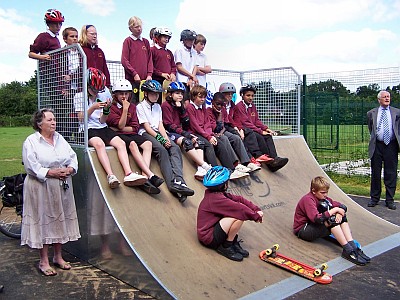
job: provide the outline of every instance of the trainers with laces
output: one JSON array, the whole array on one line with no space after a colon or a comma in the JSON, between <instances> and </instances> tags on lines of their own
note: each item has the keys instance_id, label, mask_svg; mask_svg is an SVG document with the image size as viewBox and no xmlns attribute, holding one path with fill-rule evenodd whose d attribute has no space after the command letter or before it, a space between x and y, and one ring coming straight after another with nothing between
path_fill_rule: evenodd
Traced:
<instances>
[{"instance_id":1,"label":"trainers with laces","mask_svg":"<svg viewBox=\"0 0 400 300\"><path fill-rule=\"evenodd\" d=\"M362 257L358 255L356 251L351 251L353 252L347 253L344 249L341 256L346 259L355 264L363 266L367 263Z\"/></svg>"},{"instance_id":2,"label":"trainers with laces","mask_svg":"<svg viewBox=\"0 0 400 300\"><path fill-rule=\"evenodd\" d=\"M159 194L161 192L159 188L153 185L150 181L151 180L148 180L142 185L138 187L147 193L150 194Z\"/></svg>"},{"instance_id":3,"label":"trainers with laces","mask_svg":"<svg viewBox=\"0 0 400 300\"><path fill-rule=\"evenodd\" d=\"M261 163L257 161L254 157L251 157L250 162L251 163L255 164L257 166L261 166Z\"/></svg>"},{"instance_id":4,"label":"trainers with laces","mask_svg":"<svg viewBox=\"0 0 400 300\"><path fill-rule=\"evenodd\" d=\"M195 179L199 180L203 180L203 179L207 172L207 170L203 169L205 168L199 167L197 171L194 175Z\"/></svg>"},{"instance_id":5,"label":"trainers with laces","mask_svg":"<svg viewBox=\"0 0 400 300\"><path fill-rule=\"evenodd\" d=\"M262 155L257 158L256 157L256 161L260 162L261 163L271 163L275 160L274 159L265 154Z\"/></svg>"},{"instance_id":6,"label":"trainers with laces","mask_svg":"<svg viewBox=\"0 0 400 300\"><path fill-rule=\"evenodd\" d=\"M272 171L270 172L275 172L282 168L283 167L288 163L288 158L286 158L276 157L272 163L268 164L268 168Z\"/></svg>"},{"instance_id":7,"label":"trainers with laces","mask_svg":"<svg viewBox=\"0 0 400 300\"><path fill-rule=\"evenodd\" d=\"M360 256L362 258L368 263L371 261L371 258L366 255L360 248L356 248L358 249L356 250L359 257Z\"/></svg>"},{"instance_id":8,"label":"trainers with laces","mask_svg":"<svg viewBox=\"0 0 400 300\"><path fill-rule=\"evenodd\" d=\"M217 252L222 255L228 258L229 259L236 261L241 261L243 260L243 256L239 253L235 251L235 249L233 245L229 247L226 248L221 245L217 248Z\"/></svg>"},{"instance_id":9,"label":"trainers with laces","mask_svg":"<svg viewBox=\"0 0 400 300\"><path fill-rule=\"evenodd\" d=\"M139 186L145 184L147 180L147 177L139 174L137 173L133 173L132 171L132 173L124 177L124 185L129 186Z\"/></svg>"},{"instance_id":10,"label":"trainers with laces","mask_svg":"<svg viewBox=\"0 0 400 300\"><path fill-rule=\"evenodd\" d=\"M239 171L243 173L248 173L252 170L251 169L241 164L238 164L235 168L235 170Z\"/></svg>"},{"instance_id":11,"label":"trainers with laces","mask_svg":"<svg viewBox=\"0 0 400 300\"><path fill-rule=\"evenodd\" d=\"M154 174L149 180L151 184L155 186L155 187L159 187L160 185L164 183L164 180L156 175Z\"/></svg>"},{"instance_id":12,"label":"trainers with laces","mask_svg":"<svg viewBox=\"0 0 400 300\"><path fill-rule=\"evenodd\" d=\"M237 170L234 170L230 175L230 179L232 180L248 176L250 175L248 173L244 173Z\"/></svg>"},{"instance_id":13,"label":"trainers with laces","mask_svg":"<svg viewBox=\"0 0 400 300\"><path fill-rule=\"evenodd\" d=\"M233 246L236 252L241 254L244 258L249 257L249 252L241 247L240 243L244 242L242 240L238 240L238 236L236 235L233 241Z\"/></svg>"},{"instance_id":14,"label":"trainers with laces","mask_svg":"<svg viewBox=\"0 0 400 300\"><path fill-rule=\"evenodd\" d=\"M255 164L250 162L250 163L247 164L247 168L251 169L250 172L253 172L261 169L261 167Z\"/></svg>"},{"instance_id":15,"label":"trainers with laces","mask_svg":"<svg viewBox=\"0 0 400 300\"><path fill-rule=\"evenodd\" d=\"M110 187L111 188L113 189L118 187L120 184L120 182L115 175L111 174L113 175L108 175L107 178L108 183Z\"/></svg>"},{"instance_id":16,"label":"trainers with laces","mask_svg":"<svg viewBox=\"0 0 400 300\"><path fill-rule=\"evenodd\" d=\"M175 181L172 184L171 188L170 186L170 192L183 195L184 196L193 196L194 194L194 190L191 189L186 186L186 184L181 184L183 183Z\"/></svg>"}]
</instances>

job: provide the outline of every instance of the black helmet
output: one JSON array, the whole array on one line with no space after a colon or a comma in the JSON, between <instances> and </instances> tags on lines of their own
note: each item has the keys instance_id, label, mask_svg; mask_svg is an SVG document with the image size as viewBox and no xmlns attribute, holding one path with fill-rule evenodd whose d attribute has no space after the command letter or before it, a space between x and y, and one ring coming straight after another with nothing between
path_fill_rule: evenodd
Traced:
<instances>
[{"instance_id":1,"label":"black helmet","mask_svg":"<svg viewBox=\"0 0 400 300\"><path fill-rule=\"evenodd\" d=\"M147 80L142 84L141 89L143 91L154 92L158 93L162 93L163 91L161 84L158 81L154 80Z\"/></svg>"},{"instance_id":2,"label":"black helmet","mask_svg":"<svg viewBox=\"0 0 400 300\"><path fill-rule=\"evenodd\" d=\"M186 29L181 32L181 34L180 41L189 40L195 40L195 39L197 35L198 34L194 31L187 29Z\"/></svg>"},{"instance_id":3,"label":"black helmet","mask_svg":"<svg viewBox=\"0 0 400 300\"><path fill-rule=\"evenodd\" d=\"M255 94L257 90L255 86L251 84L247 84L243 86L240 89L240 95L242 95L247 91L253 91Z\"/></svg>"}]
</instances>

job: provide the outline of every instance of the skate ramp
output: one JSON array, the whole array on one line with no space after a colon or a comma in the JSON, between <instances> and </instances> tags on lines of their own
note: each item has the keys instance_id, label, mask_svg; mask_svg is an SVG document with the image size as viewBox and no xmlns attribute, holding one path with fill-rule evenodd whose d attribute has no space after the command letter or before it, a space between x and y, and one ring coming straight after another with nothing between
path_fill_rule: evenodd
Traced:
<instances>
[{"instance_id":1,"label":"skate ramp","mask_svg":"<svg viewBox=\"0 0 400 300\"><path fill-rule=\"evenodd\" d=\"M235 299L255 295L266 290L261 297L271 296L266 289L292 277L292 274L261 261L257 256L260 251L276 243L280 244L282 252L310 265L316 265L334 260L340 261L341 248L324 240L308 243L298 239L292 232L293 215L297 202L301 196L308 192L311 179L318 175L326 176L313 157L302 136L278 137L275 141L279 155L289 158L288 166L273 174L266 167L254 173L249 177L229 183L229 192L247 197L264 210L264 223L245 222L239 234L245 248L250 251L250 257L241 262L233 262L200 245L196 236L196 223L197 207L203 196L204 188L200 182L194 179L195 167L184 157L184 174L187 185L195 190L195 195L182 204L162 184L162 193L151 197L139 189L125 186L112 190L108 188L105 174L94 151L90 152L91 163L107 204L119 228L138 258L150 274L173 298L184 299ZM350 199L332 181L329 196L343 203L348 207L348 218L354 236L364 247L383 239L391 240L393 248L393 237L398 236L400 228L372 214ZM122 182L123 174L115 150L109 148L108 152L115 173ZM151 168L156 174L161 175L157 162L153 159ZM379 252L388 251L383 244ZM397 237L394 246L398 246L400 242ZM134 170L135 163L131 161Z\"/></svg>"}]
</instances>

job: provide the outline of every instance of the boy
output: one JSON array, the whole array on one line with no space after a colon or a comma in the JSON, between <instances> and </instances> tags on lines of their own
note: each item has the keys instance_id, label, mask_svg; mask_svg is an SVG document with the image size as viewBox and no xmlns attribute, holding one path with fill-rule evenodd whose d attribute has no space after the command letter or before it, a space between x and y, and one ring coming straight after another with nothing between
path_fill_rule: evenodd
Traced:
<instances>
[{"instance_id":1,"label":"boy","mask_svg":"<svg viewBox=\"0 0 400 300\"><path fill-rule=\"evenodd\" d=\"M159 186L165 181L152 172L149 167L151 162L152 144L142 136L138 135L139 123L137 117L135 104L131 103L130 102L132 95L132 87L129 81L125 79L120 79L112 86L113 96L113 103L110 109L110 114L107 120L108 126L113 129L126 144L127 150L129 150L138 166L142 171L142 175L146 175L148 179L144 184L140 186L141 189L150 194L159 194L160 192ZM139 150L139 146L143 153L142 155Z\"/></svg>"},{"instance_id":2,"label":"boy","mask_svg":"<svg viewBox=\"0 0 400 300\"><path fill-rule=\"evenodd\" d=\"M166 47L170 40L172 36L172 32L168 28L162 27L157 27L154 32L154 37L155 45L151 49L152 56L153 62L153 79L157 80L162 85L164 80L172 81L172 82L176 81L176 66L172 52L168 49Z\"/></svg>"},{"instance_id":3,"label":"boy","mask_svg":"<svg viewBox=\"0 0 400 300\"><path fill-rule=\"evenodd\" d=\"M238 124L244 131L245 135L244 140L248 142L248 138L246 135L246 131L253 131L256 136L258 146L262 154L265 154L274 159L272 162L268 162L267 166L272 172L276 172L287 164L289 158L282 158L278 156L272 136L275 134L274 131L270 130L267 125L263 124L259 118L256 106L254 105L253 100L256 90L254 86L249 84L240 88L240 95L243 101L239 102L234 108L233 119L237 120ZM250 153L254 156L257 157L257 153ZM253 148L248 147L250 151Z\"/></svg>"},{"instance_id":4,"label":"boy","mask_svg":"<svg viewBox=\"0 0 400 300\"><path fill-rule=\"evenodd\" d=\"M263 213L260 208L248 200L240 196L234 195L226 192L230 175L230 171L226 167L216 166L209 170L203 180L203 184L207 188L204 194L204 197L198 207L197 224L197 235L200 243L209 248L215 249L220 254L234 261L242 261L244 257L249 257L249 252L241 247L238 240L238 233L245 220L252 220L258 223L262 223L263 219Z\"/></svg>"},{"instance_id":5,"label":"boy","mask_svg":"<svg viewBox=\"0 0 400 300\"><path fill-rule=\"evenodd\" d=\"M187 107L187 111L190 122L190 129L192 133L199 137L202 137L204 142L212 145L222 165L233 171L231 175L230 179L235 179L247 176L250 174L240 171L240 165L238 169L234 167L238 165L238 159L227 137L223 135L214 133L212 129L212 125L209 118L208 113L204 105L207 92L206 88L199 85L194 86L190 92L191 99L190 103Z\"/></svg>"},{"instance_id":6,"label":"boy","mask_svg":"<svg viewBox=\"0 0 400 300\"><path fill-rule=\"evenodd\" d=\"M152 80L153 64L149 41L141 36L142 32L142 21L139 17L133 16L128 20L129 30L131 31L131 35L124 40L122 49L121 62L125 72L125 79L131 82L134 89L134 92L132 101L136 104L139 100L139 88L141 80Z\"/></svg>"},{"instance_id":7,"label":"boy","mask_svg":"<svg viewBox=\"0 0 400 300\"><path fill-rule=\"evenodd\" d=\"M369 257L363 253L361 249L357 247L353 239L346 215L347 207L344 205L327 197L330 185L326 178L319 176L314 178L311 182L310 192L301 198L296 207L294 217L293 231L299 238L310 242L322 237L328 236L332 233L343 248L342 257L358 265L364 265L370 261Z\"/></svg>"},{"instance_id":8,"label":"boy","mask_svg":"<svg viewBox=\"0 0 400 300\"><path fill-rule=\"evenodd\" d=\"M196 76L197 70L195 66L196 51L193 48L194 41L197 35L196 32L188 29L186 29L181 32L180 40L184 46L176 50L174 56L177 69L177 81L185 83L186 89L184 96L184 101L190 99L189 91L191 87L198 83L198 80Z\"/></svg>"},{"instance_id":9,"label":"boy","mask_svg":"<svg viewBox=\"0 0 400 300\"><path fill-rule=\"evenodd\" d=\"M162 120L162 113L160 104L157 103L160 95L163 91L162 87L159 82L152 80L148 80L143 83L141 88L144 93L144 100L137 105L137 114L140 126L139 133L141 135L152 142L153 152L159 162L162 173L170 192L177 196L178 200L182 203L187 199L187 196L194 196L194 191L187 187L183 177L182 168L182 156L179 146L174 142L170 140L165 130Z\"/></svg>"},{"instance_id":10,"label":"boy","mask_svg":"<svg viewBox=\"0 0 400 300\"><path fill-rule=\"evenodd\" d=\"M64 17L61 12L55 9L48 9L45 14L44 19L48 29L47 31L39 34L30 47L29 57L34 59L41 60L51 60L50 54L46 54L47 52L61 48L60 42L57 36L59 32L64 21Z\"/></svg>"},{"instance_id":11,"label":"boy","mask_svg":"<svg viewBox=\"0 0 400 300\"><path fill-rule=\"evenodd\" d=\"M198 34L195 39L194 44L194 49L197 53L195 61L195 65L197 66L197 71L196 76L198 80L198 84L207 87L207 83L206 76L207 74L212 72L212 68L211 67L208 63L207 57L203 52L204 49L206 44L206 39L202 34Z\"/></svg>"},{"instance_id":12,"label":"boy","mask_svg":"<svg viewBox=\"0 0 400 300\"><path fill-rule=\"evenodd\" d=\"M236 165L235 169L246 173L256 171L262 168L250 162L250 158L245 148L240 136L238 132L230 132L225 128L232 128L232 131L236 130L231 126L229 121L228 114L225 108L225 98L223 94L219 92L214 94L212 101L212 107L207 108L208 114L212 129L215 135L219 136L223 135L227 137L231 145L238 157L241 163Z\"/></svg>"},{"instance_id":13,"label":"boy","mask_svg":"<svg viewBox=\"0 0 400 300\"><path fill-rule=\"evenodd\" d=\"M183 129L181 121L188 127L189 120L183 102L183 94L185 90L184 84L180 82L173 82L168 86L166 100L161 106L162 109L163 123L167 131L169 137L185 150L187 154L196 164L198 169L194 176L197 180L202 180L207 171L211 168L211 165L205 162L203 158L204 157L203 153L204 145L196 136L192 135L187 131Z\"/></svg>"}]
</instances>

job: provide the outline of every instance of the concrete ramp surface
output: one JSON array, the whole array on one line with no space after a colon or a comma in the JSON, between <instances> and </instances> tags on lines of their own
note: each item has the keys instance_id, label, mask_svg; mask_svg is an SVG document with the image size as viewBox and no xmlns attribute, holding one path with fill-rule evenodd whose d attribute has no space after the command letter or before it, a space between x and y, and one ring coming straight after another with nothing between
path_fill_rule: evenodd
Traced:
<instances>
[{"instance_id":1,"label":"concrete ramp surface","mask_svg":"<svg viewBox=\"0 0 400 300\"><path fill-rule=\"evenodd\" d=\"M160 195L150 196L139 189L122 186L114 191L108 187L105 174L93 150L90 155L94 170L107 203L116 222L127 241L149 273L173 298L184 299L235 299L248 296L293 276L293 274L261 261L258 256L260 251L276 243L280 244L280 251L307 264L316 265L334 260L340 256L341 248L324 240L308 243L297 238L292 232L293 214L297 203L301 196L308 192L311 179L319 175L326 176L312 155L302 136L278 137L275 141L279 155L290 158L287 166L276 173L272 173L264 167L247 178L229 182L229 192L247 197L264 210L264 223L245 222L238 236L243 240L243 247L249 250L251 256L240 262L234 262L223 257L214 251L199 245L196 234L196 224L197 208L204 194L204 186L194 178L195 168L188 159L184 158L184 175L188 186L195 190L195 195L187 200L182 206L163 184ZM395 235L400 231L399 227L377 217L361 207L344 194L333 182L329 193L330 197L343 203L348 207L348 218L354 237L364 246ZM117 177L123 179L122 171L115 150L107 150ZM161 177L157 162L153 159L151 169Z\"/></svg>"}]
</instances>

